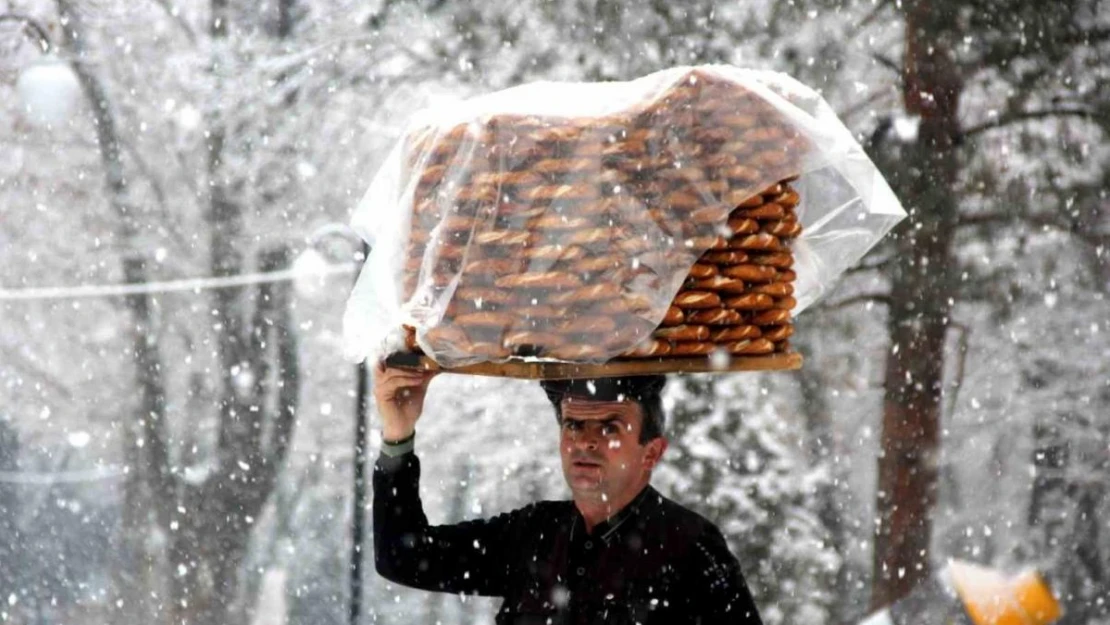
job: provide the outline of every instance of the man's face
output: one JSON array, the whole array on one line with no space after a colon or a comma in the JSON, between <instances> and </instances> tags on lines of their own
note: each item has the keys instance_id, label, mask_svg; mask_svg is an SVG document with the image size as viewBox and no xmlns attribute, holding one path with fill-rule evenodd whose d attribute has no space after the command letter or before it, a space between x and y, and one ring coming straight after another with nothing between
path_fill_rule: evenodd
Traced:
<instances>
[{"instance_id":1,"label":"man's face","mask_svg":"<svg viewBox=\"0 0 1110 625\"><path fill-rule=\"evenodd\" d=\"M625 503L648 483L652 469L658 461L666 447L666 440L659 437L641 445L639 441L642 424L642 411L640 405L634 401L604 402L567 397L561 403L563 419L561 424L560 447L564 475L575 498L586 498Z\"/></svg>"}]
</instances>

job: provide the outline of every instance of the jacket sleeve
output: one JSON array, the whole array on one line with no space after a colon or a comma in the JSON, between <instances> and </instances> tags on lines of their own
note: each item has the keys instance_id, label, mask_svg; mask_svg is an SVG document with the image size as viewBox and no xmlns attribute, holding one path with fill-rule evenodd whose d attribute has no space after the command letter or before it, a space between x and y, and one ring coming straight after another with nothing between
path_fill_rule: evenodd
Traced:
<instances>
[{"instance_id":1,"label":"jacket sleeve","mask_svg":"<svg viewBox=\"0 0 1110 625\"><path fill-rule=\"evenodd\" d=\"M418 492L420 465L415 453L408 453L397 457L381 457L376 464L373 477L373 526L375 563L378 573L393 582L425 590L495 596L504 596L508 576L510 546L507 539L525 512L518 511L483 520L468 521L454 525L431 526L427 521Z\"/></svg>"},{"instance_id":2,"label":"jacket sleeve","mask_svg":"<svg viewBox=\"0 0 1110 625\"><path fill-rule=\"evenodd\" d=\"M697 599L691 605L700 606L698 623L705 625L729 624L734 625L762 625L762 621L737 559L730 551L724 538L714 526L708 526L697 541L693 550L690 574L694 576L692 594Z\"/></svg>"}]
</instances>

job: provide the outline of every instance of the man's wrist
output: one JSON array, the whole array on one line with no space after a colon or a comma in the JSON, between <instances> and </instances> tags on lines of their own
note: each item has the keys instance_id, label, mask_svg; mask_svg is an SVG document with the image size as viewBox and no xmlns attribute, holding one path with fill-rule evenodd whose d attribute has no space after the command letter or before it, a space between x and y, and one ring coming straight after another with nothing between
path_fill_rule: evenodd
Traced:
<instances>
[{"instance_id":1,"label":"man's wrist","mask_svg":"<svg viewBox=\"0 0 1110 625\"><path fill-rule=\"evenodd\" d=\"M381 449L381 453L386 456L395 457L414 451L415 429L408 434L408 435L395 440L390 438L387 434L383 432L383 436Z\"/></svg>"}]
</instances>

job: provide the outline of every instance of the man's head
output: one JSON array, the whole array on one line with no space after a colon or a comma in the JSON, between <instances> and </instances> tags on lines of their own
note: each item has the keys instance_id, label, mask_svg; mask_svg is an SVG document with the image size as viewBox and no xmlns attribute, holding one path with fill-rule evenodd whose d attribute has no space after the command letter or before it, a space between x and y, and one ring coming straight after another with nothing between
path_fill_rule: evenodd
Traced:
<instances>
[{"instance_id":1,"label":"man's head","mask_svg":"<svg viewBox=\"0 0 1110 625\"><path fill-rule=\"evenodd\" d=\"M582 498L595 499L622 505L636 495L649 481L651 472L668 445L663 435L664 417L660 393L665 382L665 376L637 376L583 380L553 380L540 383L555 407L557 419L561 427L560 446L564 475L576 499Z\"/></svg>"}]
</instances>

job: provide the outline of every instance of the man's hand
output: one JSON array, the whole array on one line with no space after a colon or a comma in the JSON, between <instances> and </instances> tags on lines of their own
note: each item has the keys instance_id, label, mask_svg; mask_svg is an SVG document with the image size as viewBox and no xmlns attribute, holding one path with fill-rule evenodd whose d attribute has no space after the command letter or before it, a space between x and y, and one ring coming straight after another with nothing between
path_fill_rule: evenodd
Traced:
<instances>
[{"instance_id":1,"label":"man's hand","mask_svg":"<svg viewBox=\"0 0 1110 625\"><path fill-rule=\"evenodd\" d=\"M385 367L384 362L377 362L374 373L374 395L382 421L382 435L384 440L394 442L409 437L414 431L416 422L421 416L424 402L429 384L437 373Z\"/></svg>"}]
</instances>

